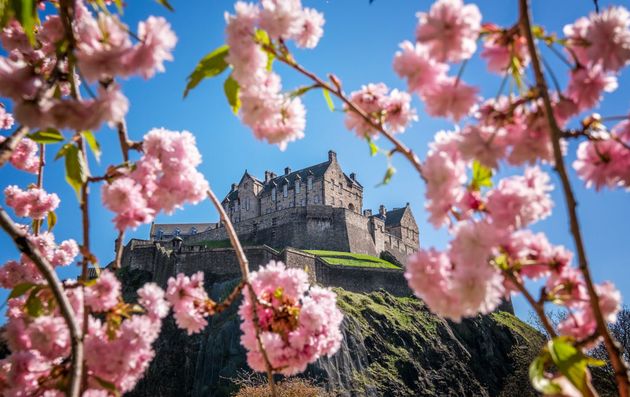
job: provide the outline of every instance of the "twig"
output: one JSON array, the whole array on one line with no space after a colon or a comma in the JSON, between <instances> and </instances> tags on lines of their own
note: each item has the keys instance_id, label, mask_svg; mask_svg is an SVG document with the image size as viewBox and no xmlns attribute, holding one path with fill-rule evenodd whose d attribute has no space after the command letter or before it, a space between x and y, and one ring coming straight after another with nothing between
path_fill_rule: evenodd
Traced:
<instances>
[{"instance_id":1,"label":"twig","mask_svg":"<svg viewBox=\"0 0 630 397\"><path fill-rule=\"evenodd\" d=\"M26 126L20 126L5 140L0 144L0 167L2 167L11 157L14 151L21 140L28 134L29 130Z\"/></svg>"},{"instance_id":2,"label":"twig","mask_svg":"<svg viewBox=\"0 0 630 397\"><path fill-rule=\"evenodd\" d=\"M40 152L39 157L39 162L37 178L37 187L42 190L43 186L43 180L45 161L45 144L39 144L39 148ZM39 234L41 227L43 223L43 220L35 220L33 227L33 234L37 236ZM50 225L49 226L50 229Z\"/></svg>"},{"instance_id":3,"label":"twig","mask_svg":"<svg viewBox=\"0 0 630 397\"><path fill-rule=\"evenodd\" d=\"M117 124L118 135L124 162L129 162L129 155L130 143L128 137L126 125L125 121L122 121Z\"/></svg>"},{"instance_id":4,"label":"twig","mask_svg":"<svg viewBox=\"0 0 630 397\"><path fill-rule=\"evenodd\" d=\"M590 305L597 323L597 330L602 336L614 370L618 389L621 396L628 396L630 391L630 384L628 370L624 361L618 344L611 335L604 320L599 303L599 299L591 276L576 209L577 203L566 170L560 144L560 139L562 132L558 125L554 116L551 100L543 73L531 28L529 4L528 0L519 0L520 10L520 20L522 33L526 38L537 85L543 100L546 116L550 130L550 138L552 142L555 162L555 169L561 179L570 225L570 229L575 243L578 256L579 268L583 274L590 300Z\"/></svg>"},{"instance_id":5,"label":"twig","mask_svg":"<svg viewBox=\"0 0 630 397\"><path fill-rule=\"evenodd\" d=\"M214 307L214 312L219 313L228 308L238 297L246 284L242 279L235 287L231 293L230 293L226 299L219 303Z\"/></svg>"},{"instance_id":6,"label":"twig","mask_svg":"<svg viewBox=\"0 0 630 397\"><path fill-rule=\"evenodd\" d=\"M80 393L82 375L83 349L83 343L81 331L68 297L65 294L62 285L50 263L42 255L34 244L29 240L27 236L10 218L4 209L0 206L0 225L5 232L13 239L14 243L19 250L32 260L49 285L53 295L59 306L62 315L68 327L71 340L71 352L72 356L68 389L68 397L78 397Z\"/></svg>"},{"instance_id":7,"label":"twig","mask_svg":"<svg viewBox=\"0 0 630 397\"><path fill-rule=\"evenodd\" d=\"M124 230L120 230L117 238L115 241L115 260L112 268L116 270L121 268L122 254L123 250Z\"/></svg>"},{"instance_id":8,"label":"twig","mask_svg":"<svg viewBox=\"0 0 630 397\"><path fill-rule=\"evenodd\" d=\"M557 336L557 334L553 327L550 323L545 312L542 304L534 299L530 293L518 279L514 275L511 271L503 271L504 275L513 283L524 296L530 305L535 311L539 317L545 329L550 337L553 338Z\"/></svg>"},{"instance_id":9,"label":"twig","mask_svg":"<svg viewBox=\"0 0 630 397\"><path fill-rule=\"evenodd\" d=\"M277 60L282 62L309 78L323 89L327 90L333 94L347 105L350 110L355 112L369 124L373 128L377 130L388 140L395 146L396 150L405 156L411 163L423 179L422 167L419 159L412 150L407 147L399 140L386 130L385 130L381 124L375 122L372 118L345 96L338 81L335 78L333 86L323 80L294 61L292 57L289 58L277 52L274 47L267 45L263 45L264 49L274 54Z\"/></svg>"},{"instance_id":10,"label":"twig","mask_svg":"<svg viewBox=\"0 0 630 397\"><path fill-rule=\"evenodd\" d=\"M237 234L228 216L220 202L210 187L207 192L207 195L219 213L222 221L236 254L241 269L243 282L246 284L250 297L252 308L253 321L258 344L266 366L269 384L272 397L277 397L277 393L275 383L273 377L273 369L260 334L261 332L257 310L258 301L257 296L250 282L249 264Z\"/></svg>"}]
</instances>

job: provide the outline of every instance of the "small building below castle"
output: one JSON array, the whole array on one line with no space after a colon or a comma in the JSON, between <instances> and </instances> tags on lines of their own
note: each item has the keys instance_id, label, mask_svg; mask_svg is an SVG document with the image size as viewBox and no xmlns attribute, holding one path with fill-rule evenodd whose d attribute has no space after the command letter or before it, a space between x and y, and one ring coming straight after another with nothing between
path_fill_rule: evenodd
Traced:
<instances>
[{"instance_id":1,"label":"small building below castle","mask_svg":"<svg viewBox=\"0 0 630 397\"><path fill-rule=\"evenodd\" d=\"M335 151L329 151L327 161L294 171L288 166L281 175L266 170L263 180L253 176L246 169L238 183L234 183L221 203L230 218L242 242L246 245L267 245L276 249L282 249L286 247L339 251L368 254L375 256L391 254L401 263L405 263L407 256L419 249L419 230L408 203L403 207L387 210L382 204L376 212L363 208L363 188L355 173L345 173L338 162ZM189 244L220 242L229 239L221 223L198 223L194 224L153 224L150 233L153 241L166 241L178 236Z\"/></svg>"}]
</instances>

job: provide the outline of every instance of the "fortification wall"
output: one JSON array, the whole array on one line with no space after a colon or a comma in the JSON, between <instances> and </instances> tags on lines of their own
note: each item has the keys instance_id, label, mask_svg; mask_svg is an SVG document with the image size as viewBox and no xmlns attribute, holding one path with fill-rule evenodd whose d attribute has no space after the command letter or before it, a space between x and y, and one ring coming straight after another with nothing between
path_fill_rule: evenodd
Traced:
<instances>
[{"instance_id":1,"label":"fortification wall","mask_svg":"<svg viewBox=\"0 0 630 397\"><path fill-rule=\"evenodd\" d=\"M404 273L402 270L390 269L382 269L367 267L361 267L337 266L329 265L318 259L315 266L317 282L323 285L333 287L339 287L352 292L369 292L381 289L385 290L396 296L408 296L412 294L404 277Z\"/></svg>"}]
</instances>

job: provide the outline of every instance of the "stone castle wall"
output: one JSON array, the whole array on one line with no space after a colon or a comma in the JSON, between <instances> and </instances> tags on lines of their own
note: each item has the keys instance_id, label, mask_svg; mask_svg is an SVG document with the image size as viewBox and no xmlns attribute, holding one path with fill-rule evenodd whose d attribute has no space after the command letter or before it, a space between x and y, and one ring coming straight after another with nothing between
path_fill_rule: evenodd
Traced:
<instances>
[{"instance_id":1,"label":"stone castle wall","mask_svg":"<svg viewBox=\"0 0 630 397\"><path fill-rule=\"evenodd\" d=\"M197 245L188 246L186 245L176 246L171 243L136 240L131 240L123 251L122 268L140 269L151 273L153 281L166 288L168 278L181 272L189 276L198 271L204 272L205 281L209 286L213 283L240 278L241 272L234 250L230 248L220 248L210 249ZM267 246L254 246L244 248L250 264L250 269L255 270L272 260L281 261L291 268L300 268L307 272L310 282L331 287L340 287L353 292L366 292L383 289L397 296L407 296L412 295L403 276L403 270L338 266L330 265L313 255L291 248L287 248L279 252Z\"/></svg>"},{"instance_id":2,"label":"stone castle wall","mask_svg":"<svg viewBox=\"0 0 630 397\"><path fill-rule=\"evenodd\" d=\"M383 222L376 218L367 217L347 209L320 205L308 205L310 206L288 208L234 224L235 230L241 240L249 245L266 245L276 248L292 247L302 249L317 249L361 253L377 256L384 250L390 251L401 263L406 263L406 257L418 249L407 244L402 238L392 235L385 230ZM224 226L186 237L186 244L196 244L207 241L228 240Z\"/></svg>"}]
</instances>

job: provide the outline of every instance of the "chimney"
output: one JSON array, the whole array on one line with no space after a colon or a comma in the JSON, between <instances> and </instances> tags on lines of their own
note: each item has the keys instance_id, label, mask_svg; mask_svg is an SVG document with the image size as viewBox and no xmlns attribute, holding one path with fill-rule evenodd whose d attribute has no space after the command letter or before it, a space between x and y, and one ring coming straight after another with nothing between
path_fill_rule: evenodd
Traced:
<instances>
[{"instance_id":1,"label":"chimney","mask_svg":"<svg viewBox=\"0 0 630 397\"><path fill-rule=\"evenodd\" d=\"M384 205L381 204L379 207L379 215L384 216L386 216L386 213L387 211Z\"/></svg>"},{"instance_id":2,"label":"chimney","mask_svg":"<svg viewBox=\"0 0 630 397\"><path fill-rule=\"evenodd\" d=\"M285 175L287 175L291 173L291 168L289 167L285 167L284 172Z\"/></svg>"},{"instance_id":3,"label":"chimney","mask_svg":"<svg viewBox=\"0 0 630 397\"><path fill-rule=\"evenodd\" d=\"M270 172L270 179L273 179L277 177L277 176L274 172Z\"/></svg>"},{"instance_id":4,"label":"chimney","mask_svg":"<svg viewBox=\"0 0 630 397\"><path fill-rule=\"evenodd\" d=\"M331 162L336 161L336 152L331 150L329 150L328 153L328 160Z\"/></svg>"},{"instance_id":5,"label":"chimney","mask_svg":"<svg viewBox=\"0 0 630 397\"><path fill-rule=\"evenodd\" d=\"M265 174L264 181L265 183L269 182L272 179L271 176L272 173L271 172L266 170L264 176Z\"/></svg>"},{"instance_id":6,"label":"chimney","mask_svg":"<svg viewBox=\"0 0 630 397\"><path fill-rule=\"evenodd\" d=\"M236 183L232 183L231 187L231 191L235 191L237 189L237 185Z\"/></svg>"},{"instance_id":7,"label":"chimney","mask_svg":"<svg viewBox=\"0 0 630 397\"><path fill-rule=\"evenodd\" d=\"M356 173L352 172L350 175L350 179L354 181L356 181Z\"/></svg>"},{"instance_id":8,"label":"chimney","mask_svg":"<svg viewBox=\"0 0 630 397\"><path fill-rule=\"evenodd\" d=\"M372 211L371 209L367 209L363 211L363 215L366 217L371 217L372 215Z\"/></svg>"},{"instance_id":9,"label":"chimney","mask_svg":"<svg viewBox=\"0 0 630 397\"><path fill-rule=\"evenodd\" d=\"M409 207L410 205L410 204L408 201L406 204L406 207Z\"/></svg>"}]
</instances>

